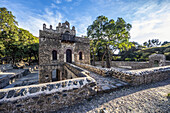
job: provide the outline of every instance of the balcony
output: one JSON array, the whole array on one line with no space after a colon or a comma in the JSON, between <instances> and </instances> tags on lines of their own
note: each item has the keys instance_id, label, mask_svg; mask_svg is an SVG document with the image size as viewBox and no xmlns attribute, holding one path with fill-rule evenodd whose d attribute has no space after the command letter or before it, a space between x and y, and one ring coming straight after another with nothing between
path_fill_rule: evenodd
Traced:
<instances>
[{"instance_id":1,"label":"balcony","mask_svg":"<svg viewBox=\"0 0 170 113\"><path fill-rule=\"evenodd\" d=\"M62 34L62 38L61 41L64 42L70 42L74 43L75 41L75 36L74 35L66 34Z\"/></svg>"}]
</instances>

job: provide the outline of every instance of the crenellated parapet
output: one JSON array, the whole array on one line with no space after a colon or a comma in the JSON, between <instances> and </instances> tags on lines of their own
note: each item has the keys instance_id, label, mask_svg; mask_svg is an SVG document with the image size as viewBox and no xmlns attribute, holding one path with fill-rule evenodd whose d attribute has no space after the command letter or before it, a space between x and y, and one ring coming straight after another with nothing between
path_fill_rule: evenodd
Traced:
<instances>
[{"instance_id":1,"label":"crenellated parapet","mask_svg":"<svg viewBox=\"0 0 170 113\"><path fill-rule=\"evenodd\" d=\"M67 20L66 22L61 24L60 22L58 25L57 27L56 25L56 29L53 29L51 24L49 29L48 27L47 29L45 22L43 25L43 31L45 31L51 33L57 33L61 34L68 33L71 35L75 35L74 36L76 35L76 31L74 25L70 30L70 24Z\"/></svg>"}]
</instances>

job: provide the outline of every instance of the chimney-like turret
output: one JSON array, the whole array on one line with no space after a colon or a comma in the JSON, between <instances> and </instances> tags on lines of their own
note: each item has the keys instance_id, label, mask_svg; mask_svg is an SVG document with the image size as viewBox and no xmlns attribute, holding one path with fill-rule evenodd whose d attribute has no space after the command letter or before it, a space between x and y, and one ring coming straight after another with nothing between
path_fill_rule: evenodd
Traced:
<instances>
[{"instance_id":1,"label":"chimney-like turret","mask_svg":"<svg viewBox=\"0 0 170 113\"><path fill-rule=\"evenodd\" d=\"M52 29L52 25L50 25L50 29Z\"/></svg>"},{"instance_id":2,"label":"chimney-like turret","mask_svg":"<svg viewBox=\"0 0 170 113\"><path fill-rule=\"evenodd\" d=\"M46 28L46 24L44 22L43 26L43 30L47 29Z\"/></svg>"}]
</instances>

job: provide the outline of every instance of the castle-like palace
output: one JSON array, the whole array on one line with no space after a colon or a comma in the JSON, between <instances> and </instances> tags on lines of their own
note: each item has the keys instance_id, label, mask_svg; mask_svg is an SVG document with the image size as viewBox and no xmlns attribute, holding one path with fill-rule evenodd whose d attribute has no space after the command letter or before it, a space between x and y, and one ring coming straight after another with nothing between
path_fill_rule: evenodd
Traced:
<instances>
[{"instance_id":1,"label":"castle-like palace","mask_svg":"<svg viewBox=\"0 0 170 113\"><path fill-rule=\"evenodd\" d=\"M78 62L88 64L90 63L90 49L89 40L88 38L78 37L76 35L76 31L74 25L71 29L69 22L66 21L65 23L59 23L57 27L56 26L56 30L52 29L52 25L50 25L50 29L46 28L46 24L43 24L43 30L40 30L39 33L40 33L39 40L39 81L40 83L56 81L73 78L71 77L73 76L69 76L66 71L65 72L63 66L65 62L71 63Z\"/></svg>"}]
</instances>

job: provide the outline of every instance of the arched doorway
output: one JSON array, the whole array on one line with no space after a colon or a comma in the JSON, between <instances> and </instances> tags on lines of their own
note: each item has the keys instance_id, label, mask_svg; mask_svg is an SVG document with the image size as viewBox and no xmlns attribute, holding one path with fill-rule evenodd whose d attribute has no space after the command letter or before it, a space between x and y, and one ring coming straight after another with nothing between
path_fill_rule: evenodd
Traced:
<instances>
[{"instance_id":1,"label":"arched doorway","mask_svg":"<svg viewBox=\"0 0 170 113\"><path fill-rule=\"evenodd\" d=\"M67 49L66 52L66 62L72 63L72 51L69 49Z\"/></svg>"},{"instance_id":2,"label":"arched doorway","mask_svg":"<svg viewBox=\"0 0 170 113\"><path fill-rule=\"evenodd\" d=\"M79 52L79 60L82 60L82 52Z\"/></svg>"},{"instance_id":3,"label":"arched doorway","mask_svg":"<svg viewBox=\"0 0 170 113\"><path fill-rule=\"evenodd\" d=\"M154 67L159 67L159 61L158 60L154 60Z\"/></svg>"}]
</instances>

